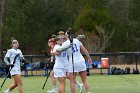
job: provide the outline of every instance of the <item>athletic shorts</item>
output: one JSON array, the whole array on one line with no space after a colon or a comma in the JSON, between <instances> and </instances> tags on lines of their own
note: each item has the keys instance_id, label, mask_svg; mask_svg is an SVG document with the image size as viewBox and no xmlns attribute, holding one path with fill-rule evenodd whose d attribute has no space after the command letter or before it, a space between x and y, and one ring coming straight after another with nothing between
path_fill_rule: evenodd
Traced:
<instances>
[{"instance_id":1,"label":"athletic shorts","mask_svg":"<svg viewBox=\"0 0 140 93\"><path fill-rule=\"evenodd\" d=\"M68 70L64 68L55 68L53 69L54 73L54 77L66 77L66 72L68 72Z\"/></svg>"},{"instance_id":2,"label":"athletic shorts","mask_svg":"<svg viewBox=\"0 0 140 93\"><path fill-rule=\"evenodd\" d=\"M19 74L20 76L21 74L21 70L19 69L12 69L10 72L11 76Z\"/></svg>"},{"instance_id":3,"label":"athletic shorts","mask_svg":"<svg viewBox=\"0 0 140 93\"><path fill-rule=\"evenodd\" d=\"M86 66L85 62L75 62L74 65L74 72L77 72L86 71ZM68 72L73 72L73 65L71 63L68 68Z\"/></svg>"}]
</instances>

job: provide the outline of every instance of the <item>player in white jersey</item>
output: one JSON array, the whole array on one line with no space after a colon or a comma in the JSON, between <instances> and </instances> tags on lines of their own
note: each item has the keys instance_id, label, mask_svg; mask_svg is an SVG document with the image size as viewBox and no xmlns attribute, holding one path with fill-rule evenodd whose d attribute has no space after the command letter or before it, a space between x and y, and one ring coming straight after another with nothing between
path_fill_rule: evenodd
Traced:
<instances>
[{"instance_id":1,"label":"player in white jersey","mask_svg":"<svg viewBox=\"0 0 140 93\"><path fill-rule=\"evenodd\" d=\"M80 89L80 93L82 93L84 85L77 80L75 80L75 83L76 87ZM62 30L61 32L60 30L59 35L60 35L62 40L63 40L63 44L66 40L67 42L67 39L69 39ZM59 50L60 52L64 50L66 50L70 47L68 46L64 48L63 49L63 45L62 47L58 48L58 52ZM79 39L83 38L83 35L79 35L75 38ZM67 79L69 79L69 73L67 71ZM67 45L69 45L68 43ZM69 43L70 43L70 42L69 41Z\"/></svg>"},{"instance_id":2,"label":"player in white jersey","mask_svg":"<svg viewBox=\"0 0 140 93\"><path fill-rule=\"evenodd\" d=\"M18 49L19 45L18 41L16 40L12 40L12 49L9 49L6 54L4 60L7 65L11 67L11 69L10 73L13 77L14 82L13 82L7 90L2 93L9 93L14 89L17 87L18 87L18 89L19 93L23 93L22 82L21 74L20 63L23 58L23 56L21 50ZM14 60L15 58L15 62Z\"/></svg>"},{"instance_id":3,"label":"player in white jersey","mask_svg":"<svg viewBox=\"0 0 140 93\"><path fill-rule=\"evenodd\" d=\"M73 39L73 47L68 49L69 63L70 64L68 70L68 71L70 75L70 83L71 93L75 93L75 81L77 72L79 73L82 81L85 86L86 92L89 93L90 93L90 87L87 79L86 68L85 60L81 53L80 54L80 50L82 50L84 52L88 59L88 61L91 65L92 61L92 60L88 52L81 42L77 39ZM70 45L70 40L68 40L62 44L61 48L64 48ZM74 76L73 73L73 68L72 59L74 62ZM73 54L73 60L72 57L72 52Z\"/></svg>"},{"instance_id":4,"label":"player in white jersey","mask_svg":"<svg viewBox=\"0 0 140 93\"><path fill-rule=\"evenodd\" d=\"M52 89L47 91L49 93L57 93L56 80L54 76L54 71L52 69L50 75L52 85L53 85ZM50 38L48 42L48 46L52 48L51 49L50 52L52 52L54 48L55 45L54 38ZM54 63L55 63L54 60L54 55L51 55L51 62Z\"/></svg>"},{"instance_id":5,"label":"player in white jersey","mask_svg":"<svg viewBox=\"0 0 140 93\"><path fill-rule=\"evenodd\" d=\"M62 43L64 42L62 41L60 36L56 36L55 38L56 44L53 50L52 54L56 55L55 56L55 64L53 69L54 71L54 77L57 77L59 82L59 93L65 93L65 84L66 74L68 66L68 62L67 55L66 51L59 52L55 51L60 48Z\"/></svg>"}]
</instances>

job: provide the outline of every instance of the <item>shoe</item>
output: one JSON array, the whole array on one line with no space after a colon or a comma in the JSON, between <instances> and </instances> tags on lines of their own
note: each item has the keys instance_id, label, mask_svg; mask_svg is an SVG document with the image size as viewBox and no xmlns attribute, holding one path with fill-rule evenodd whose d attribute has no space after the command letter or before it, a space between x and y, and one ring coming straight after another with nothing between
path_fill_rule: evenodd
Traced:
<instances>
[{"instance_id":1,"label":"shoe","mask_svg":"<svg viewBox=\"0 0 140 93\"><path fill-rule=\"evenodd\" d=\"M4 93L11 93L7 90L5 91L2 92Z\"/></svg>"},{"instance_id":2,"label":"shoe","mask_svg":"<svg viewBox=\"0 0 140 93\"><path fill-rule=\"evenodd\" d=\"M46 92L50 93L57 93L57 88L52 88L53 89Z\"/></svg>"},{"instance_id":3,"label":"shoe","mask_svg":"<svg viewBox=\"0 0 140 93\"><path fill-rule=\"evenodd\" d=\"M80 93L84 92L83 91L83 89L84 85L82 84L81 83L79 87L80 89Z\"/></svg>"}]
</instances>

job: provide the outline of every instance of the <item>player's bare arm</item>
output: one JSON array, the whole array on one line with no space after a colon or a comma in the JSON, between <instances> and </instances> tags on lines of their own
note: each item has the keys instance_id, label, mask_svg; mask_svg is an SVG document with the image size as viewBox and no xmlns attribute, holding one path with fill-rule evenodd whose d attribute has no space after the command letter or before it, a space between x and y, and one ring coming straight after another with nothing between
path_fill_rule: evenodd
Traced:
<instances>
[{"instance_id":1,"label":"player's bare arm","mask_svg":"<svg viewBox=\"0 0 140 93\"><path fill-rule=\"evenodd\" d=\"M92 60L89 54L89 53L86 48L82 45L80 47L83 52L84 52L88 59L89 64L92 64Z\"/></svg>"}]
</instances>

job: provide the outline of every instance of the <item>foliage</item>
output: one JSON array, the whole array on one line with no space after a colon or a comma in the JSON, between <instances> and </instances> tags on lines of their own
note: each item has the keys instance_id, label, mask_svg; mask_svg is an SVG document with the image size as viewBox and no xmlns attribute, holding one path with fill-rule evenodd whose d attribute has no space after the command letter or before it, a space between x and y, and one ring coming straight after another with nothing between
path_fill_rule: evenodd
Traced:
<instances>
[{"instance_id":1,"label":"foliage","mask_svg":"<svg viewBox=\"0 0 140 93\"><path fill-rule=\"evenodd\" d=\"M140 34L139 21L139 15L140 15L139 11L140 1L138 0L68 0L13 0L6 0L5 8L4 25L2 29L2 47L5 48L9 48L10 42L10 37L14 37L19 40L21 45L20 47L24 52L26 54L38 53L42 50L48 50L47 42L48 40L51 36L51 34L57 34L57 32L61 30L66 31L67 27L72 27L74 32L78 34L82 33L86 35L87 33L90 34L90 38L94 38L95 35L100 41L100 47L96 48L98 47L94 44L94 40L90 39L91 45L85 47L94 46L96 46L95 50L91 51L94 52L107 52L128 51L132 51L139 50L137 43L139 43L135 41L135 38L139 38ZM79 32L80 30L78 29L83 29L83 32ZM104 31L103 34L99 32ZM89 50L92 48L88 48Z\"/></svg>"}]
</instances>

